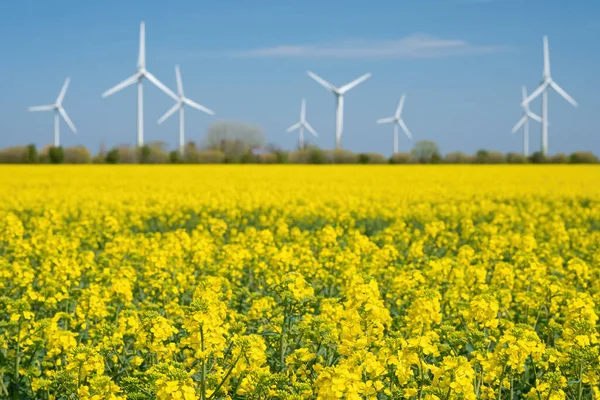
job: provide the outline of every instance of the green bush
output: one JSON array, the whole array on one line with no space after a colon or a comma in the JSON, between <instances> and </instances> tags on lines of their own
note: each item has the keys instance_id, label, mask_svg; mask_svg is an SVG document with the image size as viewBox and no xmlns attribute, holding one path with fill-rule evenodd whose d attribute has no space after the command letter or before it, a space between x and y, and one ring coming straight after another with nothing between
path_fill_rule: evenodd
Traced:
<instances>
[{"instance_id":1,"label":"green bush","mask_svg":"<svg viewBox=\"0 0 600 400\"><path fill-rule=\"evenodd\" d=\"M289 153L288 158L288 162L296 164L323 164L327 162L326 155L321 149L314 147L307 147L307 148L299 150Z\"/></svg>"},{"instance_id":2,"label":"green bush","mask_svg":"<svg viewBox=\"0 0 600 400\"><path fill-rule=\"evenodd\" d=\"M4 164L23 163L27 162L28 156L27 148L22 146L16 146L12 147L5 148L0 150L0 163Z\"/></svg>"},{"instance_id":3,"label":"green bush","mask_svg":"<svg viewBox=\"0 0 600 400\"><path fill-rule=\"evenodd\" d=\"M210 164L220 164L225 162L225 155L222 151L216 150L208 150L204 151L187 152L185 155L185 161L189 163Z\"/></svg>"},{"instance_id":4,"label":"green bush","mask_svg":"<svg viewBox=\"0 0 600 400\"><path fill-rule=\"evenodd\" d=\"M120 161L120 157L121 153L118 149L114 148L116 149L112 149L106 154L105 158L105 162L109 164L118 164Z\"/></svg>"},{"instance_id":5,"label":"green bush","mask_svg":"<svg viewBox=\"0 0 600 400\"><path fill-rule=\"evenodd\" d=\"M60 164L64 162L64 151L62 147L50 147L48 151L48 155L50 163L55 164Z\"/></svg>"},{"instance_id":6,"label":"green bush","mask_svg":"<svg viewBox=\"0 0 600 400\"><path fill-rule=\"evenodd\" d=\"M387 159L382 154L376 153L363 153L359 155L359 163L364 164L383 164L387 163Z\"/></svg>"},{"instance_id":7,"label":"green bush","mask_svg":"<svg viewBox=\"0 0 600 400\"><path fill-rule=\"evenodd\" d=\"M535 152L529 157L529 161L532 163L539 164L546 163L547 161L547 157L545 156L540 152Z\"/></svg>"},{"instance_id":8,"label":"green bush","mask_svg":"<svg viewBox=\"0 0 600 400\"><path fill-rule=\"evenodd\" d=\"M575 164L590 164L597 163L599 162L598 157L591 152L579 151L578 152L572 153L570 157L570 163Z\"/></svg>"},{"instance_id":9,"label":"green bush","mask_svg":"<svg viewBox=\"0 0 600 400\"><path fill-rule=\"evenodd\" d=\"M508 153L506 156L506 161L511 164L524 164L528 162L528 158L523 154L519 153Z\"/></svg>"},{"instance_id":10,"label":"green bush","mask_svg":"<svg viewBox=\"0 0 600 400\"><path fill-rule=\"evenodd\" d=\"M86 164L91 162L91 157L89 152L86 147L80 146L64 148L64 163L71 164Z\"/></svg>"},{"instance_id":11,"label":"green bush","mask_svg":"<svg viewBox=\"0 0 600 400\"><path fill-rule=\"evenodd\" d=\"M33 163L37 163L39 162L39 158L37 150L35 144L30 144L27 146L26 157L26 163L33 164Z\"/></svg>"},{"instance_id":12,"label":"green bush","mask_svg":"<svg viewBox=\"0 0 600 400\"><path fill-rule=\"evenodd\" d=\"M274 164L278 163L278 159L276 155L272 153L263 153L265 154L260 154L255 157L256 158L256 162L260 164Z\"/></svg>"},{"instance_id":13,"label":"green bush","mask_svg":"<svg viewBox=\"0 0 600 400\"><path fill-rule=\"evenodd\" d=\"M336 150L332 151L326 151L326 160L331 163L338 164L357 164L359 161L359 155L350 151L346 150Z\"/></svg>"},{"instance_id":14,"label":"green bush","mask_svg":"<svg viewBox=\"0 0 600 400\"><path fill-rule=\"evenodd\" d=\"M445 162L451 164L466 164L473 163L474 161L474 157L470 155L468 155L462 152L452 152L447 154L445 158Z\"/></svg>"},{"instance_id":15,"label":"green bush","mask_svg":"<svg viewBox=\"0 0 600 400\"><path fill-rule=\"evenodd\" d=\"M175 164L180 163L184 160L182 158L180 155L179 151L173 151L169 152L169 161L171 164Z\"/></svg>"},{"instance_id":16,"label":"green bush","mask_svg":"<svg viewBox=\"0 0 600 400\"><path fill-rule=\"evenodd\" d=\"M438 146L435 142L431 141L420 141L416 142L412 151L413 158L420 163L438 163L442 161L442 158Z\"/></svg>"},{"instance_id":17,"label":"green bush","mask_svg":"<svg viewBox=\"0 0 600 400\"><path fill-rule=\"evenodd\" d=\"M550 157L548 161L551 163L556 164L564 164L569 163L569 157L567 154L561 153L557 153Z\"/></svg>"},{"instance_id":18,"label":"green bush","mask_svg":"<svg viewBox=\"0 0 600 400\"><path fill-rule=\"evenodd\" d=\"M413 161L413 156L411 153L403 152L393 153L389 160L390 165L391 164L405 164L412 163Z\"/></svg>"}]
</instances>

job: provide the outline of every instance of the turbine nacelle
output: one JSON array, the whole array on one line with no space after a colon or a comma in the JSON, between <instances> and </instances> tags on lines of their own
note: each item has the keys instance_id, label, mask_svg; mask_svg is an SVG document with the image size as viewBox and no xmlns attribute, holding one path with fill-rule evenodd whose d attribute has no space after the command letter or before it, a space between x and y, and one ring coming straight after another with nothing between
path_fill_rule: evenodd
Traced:
<instances>
[{"instance_id":1,"label":"turbine nacelle","mask_svg":"<svg viewBox=\"0 0 600 400\"><path fill-rule=\"evenodd\" d=\"M549 47L548 37L544 35L543 43L544 41L544 62L543 77L537 89L530 95L522 101L521 106L524 107L525 105L530 103L542 94L547 91L548 88L551 88L567 101L577 108L578 104L574 98L573 98L552 79L551 74L550 62Z\"/></svg>"},{"instance_id":2,"label":"turbine nacelle","mask_svg":"<svg viewBox=\"0 0 600 400\"><path fill-rule=\"evenodd\" d=\"M344 96L347 92L366 80L371 77L371 73L365 74L351 82L341 87L336 87L322 78L310 71L307 71L308 75L326 89L333 93L336 97L336 148L341 150L341 138L343 130Z\"/></svg>"}]
</instances>

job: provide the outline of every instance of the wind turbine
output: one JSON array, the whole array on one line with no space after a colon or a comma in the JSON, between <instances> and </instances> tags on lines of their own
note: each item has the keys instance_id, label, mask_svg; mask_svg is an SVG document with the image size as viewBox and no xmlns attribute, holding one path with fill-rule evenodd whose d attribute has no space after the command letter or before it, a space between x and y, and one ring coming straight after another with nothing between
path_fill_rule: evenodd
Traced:
<instances>
[{"instance_id":1,"label":"wind turbine","mask_svg":"<svg viewBox=\"0 0 600 400\"><path fill-rule=\"evenodd\" d=\"M317 138L318 136L317 132L313 128L306 120L306 103L305 99L302 99L301 107L300 120L295 124L291 126L287 129L287 132L291 132L295 130L299 130L299 148L304 150L304 129L309 130L307 131Z\"/></svg>"},{"instance_id":2,"label":"wind turbine","mask_svg":"<svg viewBox=\"0 0 600 400\"><path fill-rule=\"evenodd\" d=\"M170 109L158 120L158 124L162 124L166 120L178 110L179 110L179 151L182 156L184 152L184 112L186 104L196 109L204 112L210 115L214 115L215 112L185 97L179 65L176 65L175 67L178 91L178 98L176 99L177 103Z\"/></svg>"},{"instance_id":3,"label":"wind turbine","mask_svg":"<svg viewBox=\"0 0 600 400\"><path fill-rule=\"evenodd\" d=\"M539 87L528 97L520 104L523 106L531 102L540 95L542 95L542 154L547 156L548 144L548 88L550 87L566 100L574 106L577 107L578 103L569 95L552 79L551 74L549 48L548 37L544 36L543 40L544 48L544 62L543 77Z\"/></svg>"},{"instance_id":4,"label":"wind turbine","mask_svg":"<svg viewBox=\"0 0 600 400\"><path fill-rule=\"evenodd\" d=\"M308 70L308 75L317 82L336 96L336 128L335 132L336 136L336 149L341 150L341 140L343 129L344 99L344 95L350 90L370 77L372 73L368 73L341 87L337 88L312 72Z\"/></svg>"},{"instance_id":5,"label":"wind turbine","mask_svg":"<svg viewBox=\"0 0 600 400\"><path fill-rule=\"evenodd\" d=\"M58 96L55 104L49 105L29 107L28 110L33 112L34 111L54 111L54 147L60 147L59 128L59 114L61 115L67 124L73 132L73 134L77 132L76 128L70 119L62 105L65 96L71 79L67 77L63 86Z\"/></svg>"},{"instance_id":6,"label":"wind turbine","mask_svg":"<svg viewBox=\"0 0 600 400\"><path fill-rule=\"evenodd\" d=\"M524 113L522 117L513 128L512 131L513 134L517 132L521 127L524 127L523 135L524 139L524 148L523 152L525 157L529 157L529 119L532 119L538 122L543 122L542 118L532 112L529 107L529 103L524 103L522 106ZM523 103L527 99L527 91L525 85L522 88L522 93Z\"/></svg>"},{"instance_id":7,"label":"wind turbine","mask_svg":"<svg viewBox=\"0 0 600 400\"><path fill-rule=\"evenodd\" d=\"M133 75L102 94L102 97L107 97L133 84L137 83L138 89L137 126L137 143L140 148L144 143L143 107L143 79L146 78L152 83L169 96L178 102L179 98L167 87L163 84L152 74L146 70L145 39L145 25L143 20L140 25L140 39L137 72Z\"/></svg>"},{"instance_id":8,"label":"wind turbine","mask_svg":"<svg viewBox=\"0 0 600 400\"><path fill-rule=\"evenodd\" d=\"M410 131L406 125L401 117L402 112L406 96L403 94L398 105L396 112L394 116L377 120L377 124L394 123L394 153L398 153L398 127L400 127L408 138L412 141L412 135Z\"/></svg>"}]
</instances>

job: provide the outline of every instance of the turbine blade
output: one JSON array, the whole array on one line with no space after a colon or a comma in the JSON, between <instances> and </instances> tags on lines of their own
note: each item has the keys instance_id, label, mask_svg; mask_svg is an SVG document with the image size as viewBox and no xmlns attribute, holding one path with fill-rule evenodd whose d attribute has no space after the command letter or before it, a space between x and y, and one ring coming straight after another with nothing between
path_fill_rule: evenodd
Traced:
<instances>
[{"instance_id":1,"label":"turbine blade","mask_svg":"<svg viewBox=\"0 0 600 400\"><path fill-rule=\"evenodd\" d=\"M578 103L568 94L555 82L551 81L549 85L560 95L566 100L574 106L577 107Z\"/></svg>"},{"instance_id":2,"label":"turbine blade","mask_svg":"<svg viewBox=\"0 0 600 400\"><path fill-rule=\"evenodd\" d=\"M182 105L180 102L178 102L161 117L157 122L159 124L161 124L177 111Z\"/></svg>"},{"instance_id":3,"label":"turbine blade","mask_svg":"<svg viewBox=\"0 0 600 400\"><path fill-rule=\"evenodd\" d=\"M306 111L306 103L305 99L302 99L301 111L301 115L300 122L305 121Z\"/></svg>"},{"instance_id":4,"label":"turbine blade","mask_svg":"<svg viewBox=\"0 0 600 400\"><path fill-rule=\"evenodd\" d=\"M68 77L67 77L61 90L58 97L57 96L56 104L58 105L62 104L62 100L63 101L65 96L70 82L70 78Z\"/></svg>"},{"instance_id":5,"label":"turbine blade","mask_svg":"<svg viewBox=\"0 0 600 400\"><path fill-rule=\"evenodd\" d=\"M165 85L157 79L154 75L147 71L145 71L144 74L145 77L158 88L170 97L174 99L175 101L179 101L180 99Z\"/></svg>"},{"instance_id":6,"label":"turbine blade","mask_svg":"<svg viewBox=\"0 0 600 400\"><path fill-rule=\"evenodd\" d=\"M377 123L380 124L390 123L396 121L396 117L387 117L389 118L385 118L379 119L375 122Z\"/></svg>"},{"instance_id":7,"label":"turbine blade","mask_svg":"<svg viewBox=\"0 0 600 400\"><path fill-rule=\"evenodd\" d=\"M549 46L548 36L544 36L543 40L544 44L544 77L550 77L551 75L550 63Z\"/></svg>"},{"instance_id":8,"label":"turbine blade","mask_svg":"<svg viewBox=\"0 0 600 400\"><path fill-rule=\"evenodd\" d=\"M291 132L295 130L300 128L302 125L302 123L300 122L297 123L291 126L285 131L290 132Z\"/></svg>"},{"instance_id":9,"label":"turbine blade","mask_svg":"<svg viewBox=\"0 0 600 400\"><path fill-rule=\"evenodd\" d=\"M139 50L138 67L143 68L145 67L146 59L145 52L146 54L145 47L145 24L143 20L140 25L140 37Z\"/></svg>"},{"instance_id":10,"label":"turbine blade","mask_svg":"<svg viewBox=\"0 0 600 400\"><path fill-rule=\"evenodd\" d=\"M60 107L59 110L60 113L63 118L67 124L73 132L73 133L77 133L77 129L76 128L64 109L65 108Z\"/></svg>"},{"instance_id":11,"label":"turbine blade","mask_svg":"<svg viewBox=\"0 0 600 400\"><path fill-rule=\"evenodd\" d=\"M180 97L182 97L184 96L184 92L183 87L181 74L179 65L176 65L175 70L176 68L176 75L178 91Z\"/></svg>"},{"instance_id":12,"label":"turbine blade","mask_svg":"<svg viewBox=\"0 0 600 400\"><path fill-rule=\"evenodd\" d=\"M188 105L196 109L204 112L210 115L214 115L215 113L214 111L191 100L186 98L183 98L183 102L184 102Z\"/></svg>"},{"instance_id":13,"label":"turbine blade","mask_svg":"<svg viewBox=\"0 0 600 400\"><path fill-rule=\"evenodd\" d=\"M355 87L359 84L371 77L371 73L368 73L356 79L350 83L346 85L341 87L339 91L343 94Z\"/></svg>"},{"instance_id":14,"label":"turbine blade","mask_svg":"<svg viewBox=\"0 0 600 400\"><path fill-rule=\"evenodd\" d=\"M525 86L522 86L522 101L525 101L526 100L528 96L527 95L527 90Z\"/></svg>"},{"instance_id":15,"label":"turbine blade","mask_svg":"<svg viewBox=\"0 0 600 400\"><path fill-rule=\"evenodd\" d=\"M404 132L407 137L411 140L412 140L412 135L410 131L406 125L403 120L400 119L398 122L400 126Z\"/></svg>"},{"instance_id":16,"label":"turbine blade","mask_svg":"<svg viewBox=\"0 0 600 400\"><path fill-rule=\"evenodd\" d=\"M516 133L527 121L527 116L523 116L512 129L512 133Z\"/></svg>"},{"instance_id":17,"label":"turbine blade","mask_svg":"<svg viewBox=\"0 0 600 400\"><path fill-rule=\"evenodd\" d=\"M320 84L327 89L335 93L337 93L337 88L317 75L310 71L307 72L309 76Z\"/></svg>"},{"instance_id":18,"label":"turbine blade","mask_svg":"<svg viewBox=\"0 0 600 400\"><path fill-rule=\"evenodd\" d=\"M397 108L395 116L398 118L400 118L403 108L406 96L403 94L401 97L399 104Z\"/></svg>"},{"instance_id":19,"label":"turbine blade","mask_svg":"<svg viewBox=\"0 0 600 400\"><path fill-rule=\"evenodd\" d=\"M54 105L45 105L41 106L38 106L28 107L28 111L34 112L37 111L50 111L55 109L57 107Z\"/></svg>"},{"instance_id":20,"label":"turbine blade","mask_svg":"<svg viewBox=\"0 0 600 400\"><path fill-rule=\"evenodd\" d=\"M305 127L314 137L318 137L318 134L308 122L304 122L304 125Z\"/></svg>"},{"instance_id":21,"label":"turbine blade","mask_svg":"<svg viewBox=\"0 0 600 400\"><path fill-rule=\"evenodd\" d=\"M102 97L107 97L133 84L137 82L141 75L137 72L136 74L126 79L112 88L108 90L102 94Z\"/></svg>"},{"instance_id":22,"label":"turbine blade","mask_svg":"<svg viewBox=\"0 0 600 400\"><path fill-rule=\"evenodd\" d=\"M528 111L527 114L528 117L536 121L537 122L541 123L542 122L542 118L539 116L530 111Z\"/></svg>"},{"instance_id":23,"label":"turbine blade","mask_svg":"<svg viewBox=\"0 0 600 400\"><path fill-rule=\"evenodd\" d=\"M543 83L531 94L521 103L521 106L524 107L528 105L532 101L544 92L548 86L548 82L546 81Z\"/></svg>"}]
</instances>

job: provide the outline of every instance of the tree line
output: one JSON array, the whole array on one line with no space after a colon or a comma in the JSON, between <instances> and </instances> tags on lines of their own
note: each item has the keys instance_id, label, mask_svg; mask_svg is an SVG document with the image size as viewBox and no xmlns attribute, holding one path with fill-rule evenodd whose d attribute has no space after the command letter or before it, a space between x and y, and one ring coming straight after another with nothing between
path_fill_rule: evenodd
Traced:
<instances>
[{"instance_id":1,"label":"tree line","mask_svg":"<svg viewBox=\"0 0 600 400\"><path fill-rule=\"evenodd\" d=\"M139 148L126 145L117 146L108 150L102 145L98 153L93 154L83 146L65 147L56 147L48 146L38 151L35 145L17 146L0 149L0 164L45 164L131 164L135 163L150 164L240 164L248 163L269 164L328 164L332 163L343 164L500 164L550 163L565 164L599 163L598 157L591 152L581 151L570 154L559 153L545 158L540 152L527 157L519 153L504 153L488 150L480 150L473 154L453 152L442 155L437 144L431 141L420 141L415 143L412 151L403 153L394 153L390 158L378 153L357 153L345 150L324 150L310 144L292 151L286 151L274 145L266 144L263 133L259 127L239 122L219 121L210 126L206 135L200 143L188 142L182 155L177 151L169 151L165 142L153 142Z\"/></svg>"}]
</instances>

